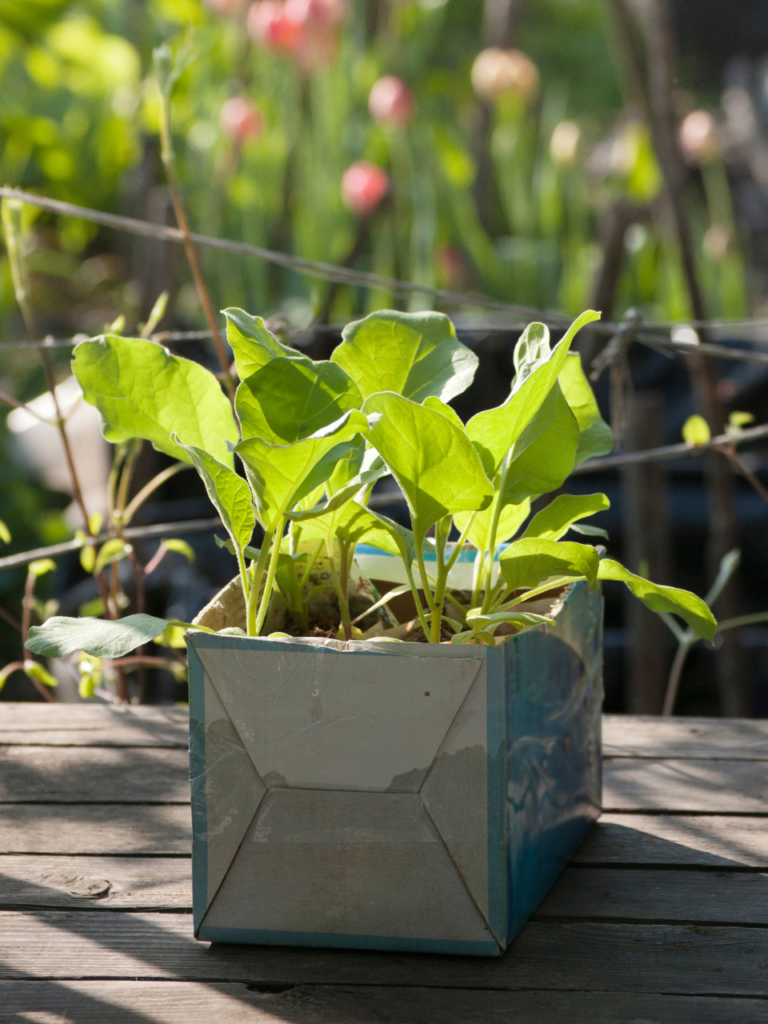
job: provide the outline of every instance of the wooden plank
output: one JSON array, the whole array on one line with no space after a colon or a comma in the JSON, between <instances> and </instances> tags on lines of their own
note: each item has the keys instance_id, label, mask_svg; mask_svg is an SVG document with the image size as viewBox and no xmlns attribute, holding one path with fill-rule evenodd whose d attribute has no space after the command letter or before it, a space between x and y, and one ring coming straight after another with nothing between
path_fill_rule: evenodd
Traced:
<instances>
[{"instance_id":1,"label":"wooden plank","mask_svg":"<svg viewBox=\"0 0 768 1024\"><path fill-rule=\"evenodd\" d=\"M529 922L504 958L409 955L367 952L198 943L193 939L191 915L169 913L141 914L52 911L24 913L0 912L0 981L35 976L45 979L161 979L250 983L256 985L326 984L411 985L428 987L560 990L661 993L684 995L735 995L768 998L768 929L757 927L687 926L642 924Z\"/></svg>"},{"instance_id":2,"label":"wooden plank","mask_svg":"<svg viewBox=\"0 0 768 1024\"><path fill-rule=\"evenodd\" d=\"M654 810L672 812L687 812L747 814L768 814L768 772L763 762L755 761L694 759L656 760L640 758L619 758L604 760L603 810L611 812Z\"/></svg>"},{"instance_id":3,"label":"wooden plank","mask_svg":"<svg viewBox=\"0 0 768 1024\"><path fill-rule=\"evenodd\" d=\"M187 858L81 857L56 856L0 856L0 908L73 908L101 910L175 910L192 911L191 861Z\"/></svg>"},{"instance_id":4,"label":"wooden plank","mask_svg":"<svg viewBox=\"0 0 768 1024\"><path fill-rule=\"evenodd\" d=\"M0 983L0 1003L8 1015L18 1014L24 1020L76 1021L80 1024L190 1024L200 1021L225 1021L229 1024L385 1024L391 1022L414 1024L490 1024L495 1021L519 1024L616 1024L620 1021L671 1022L678 1024L764 1024L768 1019L768 1007L763 1000L578 992L565 993L541 991L519 992L365 986L292 986L281 992L260 992L240 984L208 984L166 981L13 981Z\"/></svg>"},{"instance_id":5,"label":"wooden plank","mask_svg":"<svg viewBox=\"0 0 768 1024\"><path fill-rule=\"evenodd\" d=\"M188 707L133 706L121 707L102 704L48 704L0 702L0 744L84 746L154 746L188 748Z\"/></svg>"},{"instance_id":6,"label":"wooden plank","mask_svg":"<svg viewBox=\"0 0 768 1024\"><path fill-rule=\"evenodd\" d=\"M89 854L142 855L189 854L191 849L191 818L189 805L152 805L44 804L26 805L0 805L0 854Z\"/></svg>"},{"instance_id":7,"label":"wooden plank","mask_svg":"<svg viewBox=\"0 0 768 1024\"><path fill-rule=\"evenodd\" d=\"M664 870L646 870L567 868L536 914L540 918L768 925L768 875L758 873ZM80 857L59 856L0 856L0 909L178 910L191 911L191 864L187 858Z\"/></svg>"},{"instance_id":8,"label":"wooden plank","mask_svg":"<svg viewBox=\"0 0 768 1024\"><path fill-rule=\"evenodd\" d=\"M603 751L605 756L614 757L693 758L720 758L754 760L768 760L768 720L750 719L682 718L664 718L657 716L604 715L602 723Z\"/></svg>"},{"instance_id":9,"label":"wooden plank","mask_svg":"<svg viewBox=\"0 0 768 1024\"><path fill-rule=\"evenodd\" d=\"M768 869L768 821L762 818L683 815L604 814L588 835L573 859L574 863L590 865L649 865Z\"/></svg>"},{"instance_id":10,"label":"wooden plank","mask_svg":"<svg viewBox=\"0 0 768 1024\"><path fill-rule=\"evenodd\" d=\"M142 748L14 746L0 747L0 803L17 803L34 801L57 802L189 802L189 755L183 750L159 748Z\"/></svg>"},{"instance_id":11,"label":"wooden plank","mask_svg":"<svg viewBox=\"0 0 768 1024\"><path fill-rule=\"evenodd\" d=\"M700 923L768 925L768 875L755 872L626 869L618 868L580 868L568 867L537 911L536 918L649 921L672 923Z\"/></svg>"}]
</instances>

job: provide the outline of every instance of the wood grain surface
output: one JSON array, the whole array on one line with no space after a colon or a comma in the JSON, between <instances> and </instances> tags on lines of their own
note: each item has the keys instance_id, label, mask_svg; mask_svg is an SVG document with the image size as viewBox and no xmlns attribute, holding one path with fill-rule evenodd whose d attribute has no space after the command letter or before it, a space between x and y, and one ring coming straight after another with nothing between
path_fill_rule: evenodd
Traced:
<instances>
[{"instance_id":1,"label":"wood grain surface","mask_svg":"<svg viewBox=\"0 0 768 1024\"><path fill-rule=\"evenodd\" d=\"M604 815L504 958L488 959L198 943L192 935L186 708L0 704L0 1020L54 1024L282 1024L667 1024L768 1024L768 721L610 717L604 718Z\"/></svg>"}]
</instances>

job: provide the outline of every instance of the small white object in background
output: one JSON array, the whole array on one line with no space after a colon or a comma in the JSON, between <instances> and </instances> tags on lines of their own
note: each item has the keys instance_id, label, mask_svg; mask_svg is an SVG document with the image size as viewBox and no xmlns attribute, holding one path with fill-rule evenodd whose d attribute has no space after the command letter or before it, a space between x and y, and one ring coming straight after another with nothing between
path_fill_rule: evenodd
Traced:
<instances>
[{"instance_id":1,"label":"small white object in background","mask_svg":"<svg viewBox=\"0 0 768 1024\"><path fill-rule=\"evenodd\" d=\"M106 513L106 488L110 465L109 447L102 434L99 414L96 409L85 402L79 385L75 377L69 377L56 387L56 395L66 427L74 462L88 514ZM73 495L71 478L59 430L53 423L42 422L33 413L47 420L55 421L56 415L55 404L49 391L26 403L33 412L18 408L8 415L8 427L13 434L20 457L49 489ZM65 512L65 520L73 528L83 526L80 508L73 502Z\"/></svg>"}]
</instances>

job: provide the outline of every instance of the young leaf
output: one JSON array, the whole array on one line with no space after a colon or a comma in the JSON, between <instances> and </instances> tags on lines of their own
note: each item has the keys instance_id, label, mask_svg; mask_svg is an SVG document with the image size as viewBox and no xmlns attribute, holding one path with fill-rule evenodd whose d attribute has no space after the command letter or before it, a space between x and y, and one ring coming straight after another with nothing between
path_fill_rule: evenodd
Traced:
<instances>
[{"instance_id":1,"label":"young leaf","mask_svg":"<svg viewBox=\"0 0 768 1024\"><path fill-rule=\"evenodd\" d=\"M121 538L113 537L104 543L97 554L93 572L98 573L106 566L121 560L131 553L132 549L131 545Z\"/></svg>"},{"instance_id":2,"label":"young leaf","mask_svg":"<svg viewBox=\"0 0 768 1024\"><path fill-rule=\"evenodd\" d=\"M49 687L54 688L58 686L58 680L39 663L31 659L24 660L24 673L31 679L36 680Z\"/></svg>"},{"instance_id":3,"label":"young leaf","mask_svg":"<svg viewBox=\"0 0 768 1024\"><path fill-rule=\"evenodd\" d=\"M530 513L530 500L526 498L522 503L516 505L510 504L502 507L497 526L496 535L496 545L502 543L512 538ZM480 551L486 551L490 547L492 522L497 497L487 509L476 514L467 539ZM462 512L454 515L454 522L460 533L464 531L472 512Z\"/></svg>"},{"instance_id":4,"label":"young leaf","mask_svg":"<svg viewBox=\"0 0 768 1024\"><path fill-rule=\"evenodd\" d=\"M245 548L250 542L255 525L255 516L251 499L251 494L247 482L232 469L218 461L206 451L191 445L184 447L203 481L210 499L220 516L223 524L238 550Z\"/></svg>"},{"instance_id":5,"label":"young leaf","mask_svg":"<svg viewBox=\"0 0 768 1024\"><path fill-rule=\"evenodd\" d=\"M195 552L188 543L181 539L175 538L167 538L162 542L167 550L175 552L184 556L189 563L194 563L196 559Z\"/></svg>"},{"instance_id":6,"label":"young leaf","mask_svg":"<svg viewBox=\"0 0 768 1024\"><path fill-rule=\"evenodd\" d=\"M50 557L33 561L28 566L28 575L31 576L38 577L48 573L56 569L56 564Z\"/></svg>"},{"instance_id":7,"label":"young leaf","mask_svg":"<svg viewBox=\"0 0 768 1024\"><path fill-rule=\"evenodd\" d=\"M533 418L552 388L562 369L572 341L579 329L586 324L598 319L600 314L591 310L585 312L574 322L547 359L532 368L525 380L520 383L516 381L510 396L502 406L476 414L467 424L467 432L482 459L486 471L491 478L495 476L506 454Z\"/></svg>"},{"instance_id":8,"label":"young leaf","mask_svg":"<svg viewBox=\"0 0 768 1024\"><path fill-rule=\"evenodd\" d=\"M103 434L108 441L116 443L135 437L148 439L155 448L185 462L191 462L190 454L170 439L174 432L182 444L196 446L212 453L220 461L232 467L232 458L224 441L236 442L238 435L230 404L213 374L195 362L172 355L167 349L150 341L106 336L95 340L83 342L76 348L72 365L74 373L83 391L85 400L98 408L103 418Z\"/></svg>"},{"instance_id":9,"label":"young leaf","mask_svg":"<svg viewBox=\"0 0 768 1024\"><path fill-rule=\"evenodd\" d=\"M494 489L485 474L482 465L465 432L443 414L393 393L380 393L368 398L364 406L365 413L379 413L380 417L368 433L368 440L383 458L404 493L410 509L415 534L423 536L429 527L445 516L466 510L484 509L490 504Z\"/></svg>"},{"instance_id":10,"label":"young leaf","mask_svg":"<svg viewBox=\"0 0 768 1024\"><path fill-rule=\"evenodd\" d=\"M275 358L243 381L238 388L236 398L236 411L241 424L243 438L258 436L272 444L288 444L312 434L343 416L347 411L360 408L363 399L357 386L341 367L330 361L315 362L305 358Z\"/></svg>"},{"instance_id":11,"label":"young leaf","mask_svg":"<svg viewBox=\"0 0 768 1024\"><path fill-rule=\"evenodd\" d=\"M11 542L11 534L5 522L0 519L0 540L7 544Z\"/></svg>"},{"instance_id":12,"label":"young leaf","mask_svg":"<svg viewBox=\"0 0 768 1024\"><path fill-rule=\"evenodd\" d=\"M588 495L560 495L534 516L523 535L524 538L533 537L556 541L566 534L575 522L609 508L611 503L603 493Z\"/></svg>"},{"instance_id":13,"label":"young leaf","mask_svg":"<svg viewBox=\"0 0 768 1024\"><path fill-rule=\"evenodd\" d=\"M579 425L556 381L536 414L515 443L511 460L503 477L502 503L518 504L527 498L550 492L561 486L572 470L579 437Z\"/></svg>"},{"instance_id":14,"label":"young leaf","mask_svg":"<svg viewBox=\"0 0 768 1024\"><path fill-rule=\"evenodd\" d=\"M579 424L580 434L576 452L575 465L579 465L587 459L601 456L611 453L613 442L610 426L602 419L591 385L583 371L580 354L569 352L558 380L564 395Z\"/></svg>"},{"instance_id":15,"label":"young leaf","mask_svg":"<svg viewBox=\"0 0 768 1024\"><path fill-rule=\"evenodd\" d=\"M466 390L472 382L478 363L477 356L457 339L453 325L446 315L434 312L404 313L386 310L372 313L363 320L351 323L344 328L342 343L331 356L357 383L364 398L383 391L393 392L420 403L429 396L437 396L445 402Z\"/></svg>"},{"instance_id":16,"label":"young leaf","mask_svg":"<svg viewBox=\"0 0 768 1024\"><path fill-rule=\"evenodd\" d=\"M54 617L41 626L30 627L26 645L28 650L36 654L51 657L63 657L78 650L99 658L115 658L124 656L134 649L160 635L168 624L167 620L143 614L134 614L121 619L109 620L86 618Z\"/></svg>"},{"instance_id":17,"label":"young leaf","mask_svg":"<svg viewBox=\"0 0 768 1024\"><path fill-rule=\"evenodd\" d=\"M530 589L540 586L550 579L569 578L585 578L589 581L591 590L595 588L598 575L599 557L594 547L570 542L558 542L536 538L527 538L512 543L500 556L500 568L509 590Z\"/></svg>"},{"instance_id":18,"label":"young leaf","mask_svg":"<svg viewBox=\"0 0 768 1024\"><path fill-rule=\"evenodd\" d=\"M705 639L712 640L717 627L716 621L709 608L703 600L690 592L681 589L655 584L630 572L619 563L611 559L604 559L599 563L598 580L614 580L624 582L636 597L640 599L651 610L658 613L673 613L678 615L697 633Z\"/></svg>"},{"instance_id":19,"label":"young leaf","mask_svg":"<svg viewBox=\"0 0 768 1024\"><path fill-rule=\"evenodd\" d=\"M555 620L550 617L539 615L534 613L518 611L514 609L486 614L469 612L466 617L468 623L473 629L478 628L492 630L503 624L512 624L524 628L529 628L539 625L555 625Z\"/></svg>"},{"instance_id":20,"label":"young leaf","mask_svg":"<svg viewBox=\"0 0 768 1024\"><path fill-rule=\"evenodd\" d=\"M298 351L280 343L265 326L262 318L252 316L237 307L222 310L227 322L227 339L234 353L237 372L241 382L275 358L283 357L294 358L303 358Z\"/></svg>"},{"instance_id":21,"label":"young leaf","mask_svg":"<svg viewBox=\"0 0 768 1024\"><path fill-rule=\"evenodd\" d=\"M518 390L535 368L548 360L551 354L550 339L550 333L547 326L539 322L533 322L527 326L519 339L514 351L513 358L516 375L514 386L514 390Z\"/></svg>"},{"instance_id":22,"label":"young leaf","mask_svg":"<svg viewBox=\"0 0 768 1024\"><path fill-rule=\"evenodd\" d=\"M254 496L259 517L266 531L274 529L285 514L303 497L330 477L336 462L348 452L350 444L356 435L369 430L369 419L359 411L353 410L334 423L312 435L285 446L275 445L256 437L242 441L233 449L243 461Z\"/></svg>"},{"instance_id":23,"label":"young leaf","mask_svg":"<svg viewBox=\"0 0 768 1024\"><path fill-rule=\"evenodd\" d=\"M693 415L688 417L683 426L682 433L683 438L686 443L692 445L697 445L706 444L711 438L711 432L707 421L700 415Z\"/></svg>"}]
</instances>

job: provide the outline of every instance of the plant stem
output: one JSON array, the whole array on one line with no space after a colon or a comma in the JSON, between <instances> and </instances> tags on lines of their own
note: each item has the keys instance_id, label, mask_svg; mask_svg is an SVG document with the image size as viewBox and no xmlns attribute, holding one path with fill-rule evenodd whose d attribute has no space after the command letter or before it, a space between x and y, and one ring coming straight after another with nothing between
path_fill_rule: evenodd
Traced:
<instances>
[{"instance_id":1,"label":"plant stem","mask_svg":"<svg viewBox=\"0 0 768 1024\"><path fill-rule=\"evenodd\" d=\"M35 688L47 702L55 702L55 697L50 693L50 689L38 680L28 675L27 679L32 683ZM4 666L3 671L6 680L14 672L21 671L26 673L25 662L21 661L17 661Z\"/></svg>"},{"instance_id":2,"label":"plant stem","mask_svg":"<svg viewBox=\"0 0 768 1024\"><path fill-rule=\"evenodd\" d=\"M673 712L683 667L689 651L699 638L689 629L685 635L683 640L679 643L670 672L662 712L662 716L671 716Z\"/></svg>"},{"instance_id":3,"label":"plant stem","mask_svg":"<svg viewBox=\"0 0 768 1024\"><path fill-rule=\"evenodd\" d=\"M273 547L271 555L267 577L254 628L254 635L259 635L266 618L272 591L280 553L280 544L285 523L285 517L281 516L274 531Z\"/></svg>"},{"instance_id":4,"label":"plant stem","mask_svg":"<svg viewBox=\"0 0 768 1024\"><path fill-rule=\"evenodd\" d=\"M502 466L499 488L494 498L495 504L493 516L489 533L487 553L488 561L485 590L482 607L483 613L487 613L490 606L493 576L494 559L499 520L502 508L502 498L505 487L511 456L511 449L505 457Z\"/></svg>"},{"instance_id":5,"label":"plant stem","mask_svg":"<svg viewBox=\"0 0 768 1024\"><path fill-rule=\"evenodd\" d=\"M328 548L329 565L332 579L339 601L342 624L346 641L352 640L352 630L347 593L344 588L348 581L348 572L345 572L344 565L348 560L342 544L339 545L341 562L341 576L337 569L331 542Z\"/></svg>"},{"instance_id":6,"label":"plant stem","mask_svg":"<svg viewBox=\"0 0 768 1024\"><path fill-rule=\"evenodd\" d=\"M252 568L247 604L247 635L252 636L258 635L256 626L257 618L257 608L261 587L261 583L265 573L270 552L270 547L274 542L279 549L279 541L276 541L275 530L266 533L263 539L258 560Z\"/></svg>"}]
</instances>

